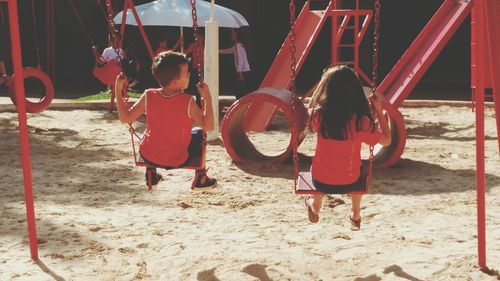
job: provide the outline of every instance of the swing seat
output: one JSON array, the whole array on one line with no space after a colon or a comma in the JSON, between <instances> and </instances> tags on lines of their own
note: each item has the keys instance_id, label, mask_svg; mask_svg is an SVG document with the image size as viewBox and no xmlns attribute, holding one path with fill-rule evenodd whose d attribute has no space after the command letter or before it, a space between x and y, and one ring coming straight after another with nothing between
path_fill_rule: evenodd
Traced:
<instances>
[{"instance_id":1,"label":"swing seat","mask_svg":"<svg viewBox=\"0 0 500 281\"><path fill-rule=\"evenodd\" d=\"M180 166L168 166L156 165L152 163L145 161L143 157L139 156L137 161L136 162L136 166L143 167L151 167L163 169L167 170L180 169L189 169L194 170L203 168L202 167L202 159L201 155L191 159L187 162Z\"/></svg>"},{"instance_id":2,"label":"swing seat","mask_svg":"<svg viewBox=\"0 0 500 281\"><path fill-rule=\"evenodd\" d=\"M149 162L146 162L143 157L139 155L138 159L135 162L136 166L143 167L150 167L164 169L166 170L181 169L198 170L202 168L202 156L204 153L205 148L202 148L202 153L200 156L189 159L189 161L181 166L167 166L155 165ZM148 175L147 179L148 190L151 191L152 189L153 185L150 179L151 179L151 171L147 171Z\"/></svg>"},{"instance_id":3,"label":"swing seat","mask_svg":"<svg viewBox=\"0 0 500 281\"><path fill-rule=\"evenodd\" d=\"M361 169L360 180L352 184L342 185L332 185L332 192L328 192L328 194L364 194L368 193L369 189L369 174L366 170L366 164ZM312 177L311 172L300 172L298 175L296 188L295 193L300 195L303 194L321 194L325 192L317 190L314 185ZM338 187L337 191L334 187Z\"/></svg>"},{"instance_id":4,"label":"swing seat","mask_svg":"<svg viewBox=\"0 0 500 281\"><path fill-rule=\"evenodd\" d=\"M117 75L121 72L122 72L122 70L119 63L114 60L112 60L101 66L95 66L92 72L94 76L95 77L102 83L105 85L114 85L116 80Z\"/></svg>"}]
</instances>

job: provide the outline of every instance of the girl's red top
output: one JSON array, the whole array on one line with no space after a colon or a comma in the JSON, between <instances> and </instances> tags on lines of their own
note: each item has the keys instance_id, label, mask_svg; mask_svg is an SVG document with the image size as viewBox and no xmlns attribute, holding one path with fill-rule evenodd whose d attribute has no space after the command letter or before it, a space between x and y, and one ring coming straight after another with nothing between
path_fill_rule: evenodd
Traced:
<instances>
[{"instance_id":1,"label":"girl's red top","mask_svg":"<svg viewBox=\"0 0 500 281\"><path fill-rule=\"evenodd\" d=\"M356 118L354 115L349 124L350 132L347 140L340 140L328 139L321 136L320 132L320 125L319 114L316 113L312 119L312 127L314 131L318 132L317 137L317 143L311 169L312 176L318 181L325 184L333 184L337 185L348 184L356 182L360 175L361 156L360 153L362 142L371 145L375 145L380 140L382 133L380 129L372 130L368 117L363 117L361 131L356 131Z\"/></svg>"}]
</instances>

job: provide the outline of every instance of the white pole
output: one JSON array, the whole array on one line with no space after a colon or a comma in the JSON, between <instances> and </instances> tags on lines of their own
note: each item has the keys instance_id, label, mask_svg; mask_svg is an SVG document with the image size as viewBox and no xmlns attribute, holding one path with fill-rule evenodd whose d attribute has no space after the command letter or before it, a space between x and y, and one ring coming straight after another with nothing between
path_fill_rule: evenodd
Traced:
<instances>
[{"instance_id":1,"label":"white pole","mask_svg":"<svg viewBox=\"0 0 500 281\"><path fill-rule=\"evenodd\" d=\"M204 78L211 92L214 114L214 120L215 122L213 131L208 133L207 140L212 141L219 138L219 37L218 22L214 21L207 21L205 25L205 30L206 36L205 36L204 67Z\"/></svg>"},{"instance_id":2,"label":"white pole","mask_svg":"<svg viewBox=\"0 0 500 281\"><path fill-rule=\"evenodd\" d=\"M184 37L183 26L180 26L180 36L183 38ZM182 53L184 53L184 39L182 39L181 50Z\"/></svg>"},{"instance_id":3,"label":"white pole","mask_svg":"<svg viewBox=\"0 0 500 281\"><path fill-rule=\"evenodd\" d=\"M214 20L214 14L215 4L215 0L211 0L210 16L210 21L213 22Z\"/></svg>"}]
</instances>

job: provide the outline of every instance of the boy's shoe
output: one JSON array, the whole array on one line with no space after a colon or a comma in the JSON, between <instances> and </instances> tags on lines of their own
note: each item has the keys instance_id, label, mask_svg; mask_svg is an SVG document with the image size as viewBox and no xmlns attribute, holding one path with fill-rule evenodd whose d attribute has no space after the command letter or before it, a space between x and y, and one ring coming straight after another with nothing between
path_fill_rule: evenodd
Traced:
<instances>
[{"instance_id":1,"label":"boy's shoe","mask_svg":"<svg viewBox=\"0 0 500 281\"><path fill-rule=\"evenodd\" d=\"M217 180L213 178L208 177L205 173L196 174L196 175L192 185L191 189L197 191L211 190L212 189L217 186Z\"/></svg>"},{"instance_id":2,"label":"boy's shoe","mask_svg":"<svg viewBox=\"0 0 500 281\"><path fill-rule=\"evenodd\" d=\"M151 176L151 181L148 180L148 174L146 171L146 185L149 186L150 181L151 183L151 187L153 187L159 184L160 182L164 180L164 179L161 175L154 172L149 173Z\"/></svg>"}]
</instances>

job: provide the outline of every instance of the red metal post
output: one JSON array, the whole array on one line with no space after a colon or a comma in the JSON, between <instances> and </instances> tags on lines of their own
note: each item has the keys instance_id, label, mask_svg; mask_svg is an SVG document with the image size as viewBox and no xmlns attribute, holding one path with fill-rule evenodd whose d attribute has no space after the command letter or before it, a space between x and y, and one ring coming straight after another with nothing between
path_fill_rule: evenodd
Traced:
<instances>
[{"instance_id":1,"label":"red metal post","mask_svg":"<svg viewBox=\"0 0 500 281\"><path fill-rule=\"evenodd\" d=\"M141 21L139 17L135 8L135 6L131 0L126 0L128 4L128 8L130 8L135 18L138 27L145 43L149 54L152 60L153 58L154 60L154 53L151 46L150 42L144 29ZM124 10L122 16L125 20L125 10ZM124 20L123 22L122 20L122 29L125 24Z\"/></svg>"},{"instance_id":2,"label":"red metal post","mask_svg":"<svg viewBox=\"0 0 500 281\"><path fill-rule=\"evenodd\" d=\"M30 249L31 257L34 260L38 260L38 247L36 229L32 183L31 164L27 122L26 109L25 103L20 101L25 101L25 95L22 66L21 45L19 31L18 11L17 0L8 0L8 8L11 43L12 58L14 73L14 81L17 103L21 152L24 180L25 198Z\"/></svg>"},{"instance_id":3,"label":"red metal post","mask_svg":"<svg viewBox=\"0 0 500 281\"><path fill-rule=\"evenodd\" d=\"M478 263L481 268L486 268L486 236L485 213L485 143L484 120L484 92L485 88L484 81L485 70L484 65L485 56L487 48L485 35L485 31L487 27L484 20L485 10L484 0L477 0L474 5L472 12L472 17L471 22L472 26L471 30L472 48L472 58L471 81L476 83L472 85L475 92L476 134L476 179L477 201L478 254Z\"/></svg>"}]
</instances>

